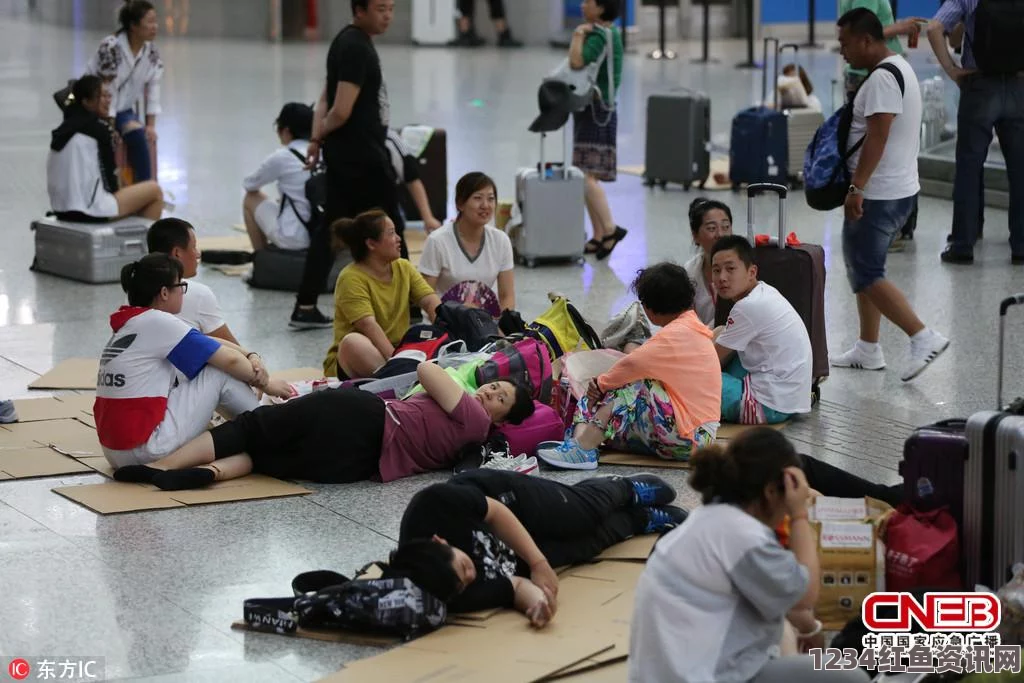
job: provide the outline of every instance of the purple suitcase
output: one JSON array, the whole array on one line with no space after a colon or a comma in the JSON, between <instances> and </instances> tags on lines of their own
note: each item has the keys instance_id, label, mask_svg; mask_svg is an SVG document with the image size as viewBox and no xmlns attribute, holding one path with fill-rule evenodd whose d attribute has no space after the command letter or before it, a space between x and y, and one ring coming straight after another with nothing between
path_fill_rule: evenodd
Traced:
<instances>
[{"instance_id":1,"label":"purple suitcase","mask_svg":"<svg viewBox=\"0 0 1024 683\"><path fill-rule=\"evenodd\" d=\"M966 434L966 419L948 419L916 429L905 442L903 458L898 467L904 483L904 499L920 510L928 510L946 505L960 528L963 521L964 469L969 453L969 446Z\"/></svg>"}]
</instances>

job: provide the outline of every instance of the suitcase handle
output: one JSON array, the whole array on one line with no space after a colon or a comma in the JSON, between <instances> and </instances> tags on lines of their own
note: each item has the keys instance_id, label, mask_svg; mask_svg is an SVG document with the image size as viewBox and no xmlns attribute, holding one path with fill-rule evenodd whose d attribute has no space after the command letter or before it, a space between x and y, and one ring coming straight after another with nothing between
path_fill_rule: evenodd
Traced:
<instances>
[{"instance_id":1,"label":"suitcase handle","mask_svg":"<svg viewBox=\"0 0 1024 683\"><path fill-rule=\"evenodd\" d=\"M996 409L1001 411L1004 407L1003 400L1004 358L1005 330L1005 319L1008 309L1013 306L1024 303L1024 293L1020 293L1003 299L1000 304L998 343L998 360L997 383L997 404Z\"/></svg>"},{"instance_id":2,"label":"suitcase handle","mask_svg":"<svg viewBox=\"0 0 1024 683\"><path fill-rule=\"evenodd\" d=\"M764 41L762 96L762 106L766 105L768 98L768 73L769 45L773 42L775 46L774 65L774 79L773 84L777 84L779 69L779 63L778 54L780 50L780 42L778 38L766 37ZM779 102L778 91L778 87L773 87L775 93L774 100L775 109L777 110Z\"/></svg>"},{"instance_id":3,"label":"suitcase handle","mask_svg":"<svg viewBox=\"0 0 1024 683\"><path fill-rule=\"evenodd\" d=\"M771 183L754 183L747 186L747 236L753 246L754 242L754 218L753 201L756 196L765 193L773 193L779 196L778 237L778 248L785 249L785 205L788 194L788 188L783 185Z\"/></svg>"}]
</instances>

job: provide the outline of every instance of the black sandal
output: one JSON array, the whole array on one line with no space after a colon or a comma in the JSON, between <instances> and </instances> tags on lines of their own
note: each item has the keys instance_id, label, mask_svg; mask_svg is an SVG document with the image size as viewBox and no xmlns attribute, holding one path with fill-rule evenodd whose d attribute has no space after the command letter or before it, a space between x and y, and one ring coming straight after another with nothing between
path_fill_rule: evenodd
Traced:
<instances>
[{"instance_id":1,"label":"black sandal","mask_svg":"<svg viewBox=\"0 0 1024 683\"><path fill-rule=\"evenodd\" d=\"M601 246L596 255L597 260L603 260L609 256L620 241L626 237L629 231L617 225L613 234L606 237L601 240ZM610 246L606 246L609 241L611 242Z\"/></svg>"},{"instance_id":2,"label":"black sandal","mask_svg":"<svg viewBox=\"0 0 1024 683\"><path fill-rule=\"evenodd\" d=\"M600 252L602 248L602 241L595 238L592 238L585 243L584 252L586 254L596 254Z\"/></svg>"}]
</instances>

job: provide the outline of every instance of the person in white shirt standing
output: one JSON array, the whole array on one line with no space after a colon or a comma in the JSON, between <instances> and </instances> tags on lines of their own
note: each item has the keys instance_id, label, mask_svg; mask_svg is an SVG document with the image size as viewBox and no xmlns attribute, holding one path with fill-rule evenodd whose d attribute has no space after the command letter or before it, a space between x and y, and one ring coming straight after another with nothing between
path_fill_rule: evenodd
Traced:
<instances>
[{"instance_id":1,"label":"person in white shirt standing","mask_svg":"<svg viewBox=\"0 0 1024 683\"><path fill-rule=\"evenodd\" d=\"M179 218L163 218L153 223L147 233L147 245L149 253L164 253L179 261L183 267L183 275L189 285L183 296L181 310L175 313L176 317L203 334L238 345L239 343L224 320L220 307L215 295L209 287L197 281L189 279L196 277L200 256L195 231L191 224Z\"/></svg>"},{"instance_id":2,"label":"person in white shirt standing","mask_svg":"<svg viewBox=\"0 0 1024 683\"><path fill-rule=\"evenodd\" d=\"M118 15L120 27L116 33L105 38L87 65L86 74L96 75L109 82L116 129L124 141L135 183L154 180L149 145L157 142L156 117L161 113L160 98L160 81L163 75L164 67L158 52L152 43L157 33L157 16L153 4L145 0L126 0ZM141 122L135 107L140 102L144 103L145 124Z\"/></svg>"},{"instance_id":3,"label":"person in white shirt standing","mask_svg":"<svg viewBox=\"0 0 1024 683\"><path fill-rule=\"evenodd\" d=\"M309 247L313 216L312 209L306 196L305 187L311 173L306 167L305 155L312 129L313 108L301 103L291 102L284 105L276 121L276 131L282 147L266 158L258 169L243 179L243 186L246 192L243 202L243 213L246 229L254 250L259 251L270 245L286 250L303 250ZM270 199L261 191L261 187L276 181L281 202Z\"/></svg>"},{"instance_id":4,"label":"person in white shirt standing","mask_svg":"<svg viewBox=\"0 0 1024 683\"><path fill-rule=\"evenodd\" d=\"M753 247L747 239L737 234L721 238L711 249L713 283L718 295L734 303L725 325L715 330L715 346L723 368L722 387L722 421L745 424L776 424L788 420L792 415L810 412L812 385L812 349L806 325L790 303L776 288L758 281Z\"/></svg>"},{"instance_id":5,"label":"person in white shirt standing","mask_svg":"<svg viewBox=\"0 0 1024 683\"><path fill-rule=\"evenodd\" d=\"M846 13L838 21L841 53L852 68L869 70L869 74L854 96L849 140L851 183L845 204L845 219L842 232L844 260L849 281L856 298L860 322L859 338L851 350L829 359L833 366L881 371L886 365L879 342L880 324L883 315L903 330L910 339L909 361L901 377L906 382L917 376L949 346L949 339L925 325L918 317L902 292L884 276L888 248L915 208L920 187L917 164L922 113L921 93L916 75L905 59L887 48L880 21L873 12L859 7Z\"/></svg>"}]
</instances>

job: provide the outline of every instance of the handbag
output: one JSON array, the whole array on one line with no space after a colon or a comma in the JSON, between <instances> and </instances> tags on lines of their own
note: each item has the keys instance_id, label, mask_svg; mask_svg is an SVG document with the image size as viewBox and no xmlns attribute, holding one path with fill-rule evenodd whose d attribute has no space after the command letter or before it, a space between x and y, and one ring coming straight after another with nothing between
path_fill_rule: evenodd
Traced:
<instances>
[{"instance_id":1,"label":"handbag","mask_svg":"<svg viewBox=\"0 0 1024 683\"><path fill-rule=\"evenodd\" d=\"M573 351L600 349L602 345L596 332L584 319L577 309L564 296L551 296L552 306L527 327L527 334L547 344L553 360Z\"/></svg>"},{"instance_id":2,"label":"handbag","mask_svg":"<svg viewBox=\"0 0 1024 683\"><path fill-rule=\"evenodd\" d=\"M570 110L575 112L582 111L593 103L595 93L599 93L597 82L601 67L607 60L609 64L608 72L610 97L610 102L605 103L608 108L609 113L614 110L614 105L616 86L614 79L614 48L612 31L605 27L595 25L594 30L599 30L603 32L605 39L605 49L602 55L596 60L580 69L573 69L568 58L564 59L544 80L561 82L567 85L572 94L570 102Z\"/></svg>"}]
</instances>

